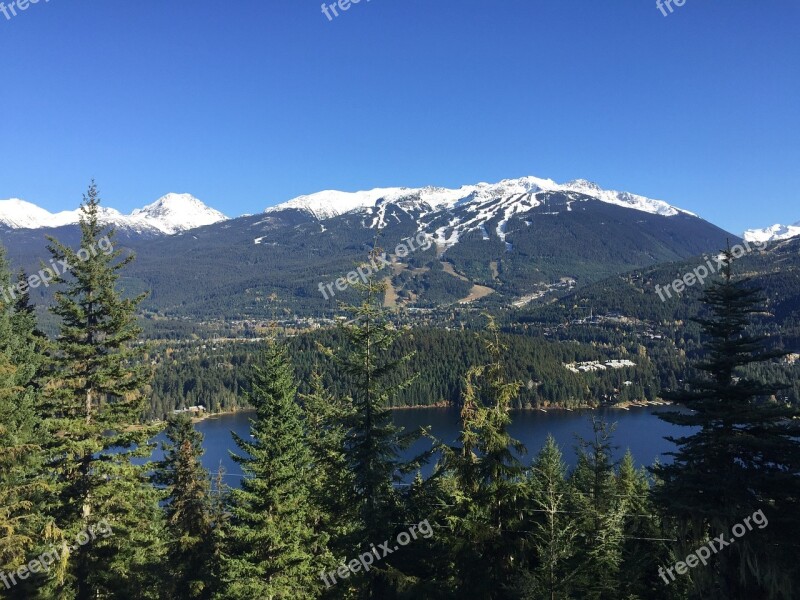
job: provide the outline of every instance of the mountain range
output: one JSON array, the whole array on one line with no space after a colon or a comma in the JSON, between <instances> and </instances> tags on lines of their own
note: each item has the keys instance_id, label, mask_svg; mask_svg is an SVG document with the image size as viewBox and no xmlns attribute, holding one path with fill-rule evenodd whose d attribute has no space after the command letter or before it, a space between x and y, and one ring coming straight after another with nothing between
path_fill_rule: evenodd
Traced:
<instances>
[{"instance_id":1,"label":"mountain range","mask_svg":"<svg viewBox=\"0 0 800 600\"><path fill-rule=\"evenodd\" d=\"M338 301L352 301L353 290L321 295L324 286L348 275L376 243L387 251L389 265L382 274L388 285L387 303L412 309L435 309L472 305L523 306L530 302L546 302L568 290L634 269L684 259L720 248L738 238L680 207L628 192L606 190L584 179L561 184L549 179L527 177L455 188L382 188L359 192L324 191L300 197L267 209L264 213L230 219L188 194L170 194L128 215L105 208L102 219L120 230L119 244L134 250L139 258L130 269L126 283L133 291L150 290L146 306L154 315L210 319L273 318L276 314L335 315ZM74 244L78 242L77 211L53 214L19 200L0 201L0 238L14 262L30 271L46 256L45 233ZM403 240L423 233L436 243L405 255L395 251ZM47 290L38 291L46 301Z\"/></svg>"},{"instance_id":2,"label":"mountain range","mask_svg":"<svg viewBox=\"0 0 800 600\"><path fill-rule=\"evenodd\" d=\"M226 220L226 216L220 212L209 207L190 194L169 193L150 204L127 215L112 208L102 207L101 221L116 227L147 235L169 235ZM78 224L81 214L80 209L55 213L51 213L29 202L15 198L0 201L0 224L13 229L38 229L63 227Z\"/></svg>"},{"instance_id":3,"label":"mountain range","mask_svg":"<svg viewBox=\"0 0 800 600\"><path fill-rule=\"evenodd\" d=\"M778 224L762 229L750 229L744 232L743 237L746 241L761 242L766 242L786 240L800 235L800 221L794 224L786 226Z\"/></svg>"},{"instance_id":4,"label":"mountain range","mask_svg":"<svg viewBox=\"0 0 800 600\"><path fill-rule=\"evenodd\" d=\"M672 216L680 212L694 216L691 212L673 206L662 200L655 200L631 193L603 189L593 182L581 179L559 184L552 180L529 176L524 178L504 180L496 184L480 183L453 189L429 186L421 188L377 188L365 191L351 192L328 190L301 196L266 209L265 214L293 209L308 213L321 220L364 209L378 209L373 227L385 227L385 212L379 208L394 205L418 211L422 217L437 211L451 209L456 205L472 203L475 207L493 198L505 198L509 200L503 208L510 214L523 208L526 197L541 192L575 192L612 204L660 215ZM103 207L102 221L119 228L150 235L170 235L229 220L225 214L206 205L191 194L168 193L154 202L126 215L115 209ZM78 224L80 209L52 213L24 200L12 198L0 201L0 225L14 229L32 229L55 228ZM748 241L772 241L783 240L800 235L800 222L788 226L777 224L766 228L746 230L742 237ZM480 226L483 215L479 213L473 222L454 228L455 235L472 225ZM440 237L437 242L447 244L447 240Z\"/></svg>"}]
</instances>

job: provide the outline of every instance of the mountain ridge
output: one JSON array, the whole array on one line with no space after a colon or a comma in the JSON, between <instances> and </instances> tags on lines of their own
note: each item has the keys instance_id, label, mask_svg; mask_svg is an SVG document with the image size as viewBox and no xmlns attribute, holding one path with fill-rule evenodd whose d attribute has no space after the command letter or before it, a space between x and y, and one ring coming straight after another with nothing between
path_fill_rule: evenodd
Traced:
<instances>
[{"instance_id":1,"label":"mountain ridge","mask_svg":"<svg viewBox=\"0 0 800 600\"><path fill-rule=\"evenodd\" d=\"M155 201L126 215L115 209L106 206L101 207L101 221L108 224L144 233L169 235L220 222L229 219L224 214L208 206L190 194L168 193ZM12 229L47 229L76 225L80 218L80 209L52 213L34 204L18 198L0 200L0 223Z\"/></svg>"},{"instance_id":2,"label":"mountain ridge","mask_svg":"<svg viewBox=\"0 0 800 600\"><path fill-rule=\"evenodd\" d=\"M605 189L594 183L584 179L578 179L560 184L551 179L543 179L532 175L519 178L502 180L496 183L480 183L463 185L459 188L450 188L427 186L418 188L398 187L377 188L352 192L345 192L338 190L327 190L300 196L266 209L266 213L292 209L305 211L322 220L364 208L375 208L380 204L413 201L437 210L471 202L479 202L498 197L507 197L548 192L577 192L605 202L665 216L672 216L679 213L697 216L690 211L676 207L666 202L631 193Z\"/></svg>"},{"instance_id":3,"label":"mountain ridge","mask_svg":"<svg viewBox=\"0 0 800 600\"><path fill-rule=\"evenodd\" d=\"M791 225L786 225L776 224L769 227L758 229L748 229L743 234L743 238L747 241L758 242L781 241L790 239L795 237L800 236L800 221Z\"/></svg>"}]
</instances>

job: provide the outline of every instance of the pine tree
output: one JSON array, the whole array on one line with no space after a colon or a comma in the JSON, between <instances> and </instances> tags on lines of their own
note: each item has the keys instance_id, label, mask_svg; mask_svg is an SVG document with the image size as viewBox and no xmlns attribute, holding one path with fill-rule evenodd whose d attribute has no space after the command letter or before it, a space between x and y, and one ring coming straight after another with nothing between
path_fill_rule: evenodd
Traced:
<instances>
[{"instance_id":1,"label":"pine tree","mask_svg":"<svg viewBox=\"0 0 800 600\"><path fill-rule=\"evenodd\" d=\"M367 548L397 534L403 499L393 486L419 467L422 457L409 461L401 460L400 453L420 437L418 432L403 432L394 426L389 408L399 392L407 388L414 379L403 376L403 368L413 355L405 353L396 359L390 358L390 351L404 334L389 319L383 304L386 284L372 277L354 286L362 295L361 305L344 307L352 321L342 325L347 347L339 352L328 351L328 356L334 356L345 375L352 402L352 412L345 420L345 457L354 482L350 501L357 509L357 520L350 544L352 548ZM366 598L385 598L403 583L404 574L396 568L394 557L390 556L373 566L369 573L362 576L361 595ZM370 255L376 261L379 250L375 249Z\"/></svg>"},{"instance_id":2,"label":"pine tree","mask_svg":"<svg viewBox=\"0 0 800 600\"><path fill-rule=\"evenodd\" d=\"M169 596L191 599L208 599L214 596L214 555L215 547L212 540L214 533L214 522L209 475L201 463L203 436L194 427L190 417L183 413L170 417L165 433L168 441L161 444L164 454L163 459L154 465L153 481L165 488L165 505L168 553L164 570L169 573L163 589L170 590Z\"/></svg>"},{"instance_id":3,"label":"pine tree","mask_svg":"<svg viewBox=\"0 0 800 600\"><path fill-rule=\"evenodd\" d=\"M663 483L656 488L658 501L677 523L680 542L678 554L683 556L720 534L729 540L732 527L761 509L770 526L752 531L716 553L707 568L695 569L692 575L696 594L705 598L796 598L800 581L795 555L800 534L800 521L797 517L800 500L800 410L775 396L782 386L763 383L743 375L744 368L778 358L783 352L764 349L767 340L747 332L753 316L764 312L764 299L760 291L751 287L746 279L735 280L732 272L733 254L727 250L720 281L713 282L702 298L710 315L697 319L705 336L705 358L695 365L700 374L688 381L688 389L672 393L668 397L691 411L659 413L662 419L672 424L696 428L695 432L671 440L677 445L672 464L659 465L654 471Z\"/></svg>"},{"instance_id":4,"label":"pine tree","mask_svg":"<svg viewBox=\"0 0 800 600\"><path fill-rule=\"evenodd\" d=\"M230 494L232 519L229 531L230 544L226 555L226 598L248 600L255 598L273 599L314 598L319 596L323 583L318 574L330 563L326 546L317 539L312 525L317 511L312 502L311 477L312 456L305 435L302 411L297 401L297 391L292 368L285 346L272 339L262 359L262 366L256 366L248 401L257 411L251 422L251 441L234 434L234 439L242 454L234 456L234 460L241 465L245 475L239 489L233 489Z\"/></svg>"},{"instance_id":5,"label":"pine tree","mask_svg":"<svg viewBox=\"0 0 800 600\"><path fill-rule=\"evenodd\" d=\"M141 391L149 375L142 364L143 348L135 345L140 332L134 312L144 296L125 298L117 288L121 272L133 259L132 255L121 259L121 251L113 249L114 231L103 227L99 221L100 198L93 182L81 207L81 249L75 250L50 237L49 249L54 260L70 268L53 279L62 288L56 292L53 313L61 319L60 332L52 352L52 379L41 407L49 465L57 487L46 512L52 521L46 542L66 542L65 558L53 569L44 594L48 597L87 599L106 594L132 594L142 598L157 596L155 569L161 553L161 534L157 494L147 478L147 465L134 465L133 458L149 456L153 448L147 442L158 430L140 424L146 401ZM82 532L89 532L105 520L115 535L70 549L69 545Z\"/></svg>"},{"instance_id":6,"label":"pine tree","mask_svg":"<svg viewBox=\"0 0 800 600\"><path fill-rule=\"evenodd\" d=\"M25 563L26 554L32 545L31 530L27 523L32 519L32 510L31 495L26 488L26 473L20 467L25 461L27 456L36 450L35 445L26 442L28 436L16 429L13 424L7 423L8 416L14 414L15 402L19 390L16 384L16 369L10 362L5 353L0 353L0 571L12 572ZM0 597L11 597L5 595L5 590L9 583L5 583L0 589ZM0 324L0 341L2 341L4 333Z\"/></svg>"},{"instance_id":7,"label":"pine tree","mask_svg":"<svg viewBox=\"0 0 800 600\"><path fill-rule=\"evenodd\" d=\"M213 599L221 598L225 588L224 582L226 577L225 551L228 544L227 536L230 530L230 489L225 483L225 469L220 465L214 476L210 496L210 512L212 528L210 537L207 541L211 549L210 554L210 569L207 575L208 580L214 582L210 585Z\"/></svg>"},{"instance_id":8,"label":"pine tree","mask_svg":"<svg viewBox=\"0 0 800 600\"><path fill-rule=\"evenodd\" d=\"M43 379L48 366L46 353L50 347L49 340L39 329L35 313L35 307L31 304L29 287L22 287L23 282L27 282L29 278L24 271L19 271L17 277L18 289L23 288L17 295L12 307L11 320L13 334L17 341L13 359L20 369L21 381L25 388L31 404L35 404L35 399L41 391L44 384Z\"/></svg>"},{"instance_id":9,"label":"pine tree","mask_svg":"<svg viewBox=\"0 0 800 600\"><path fill-rule=\"evenodd\" d=\"M646 469L637 469L631 452L627 451L619 465L616 478L616 494L621 510L624 514L624 539L621 554L620 577L620 596L626 598L658 599L675 597L672 593L678 586L667 588L658 576L658 569L663 565L672 563L666 544L669 532L665 532L652 500L650 482Z\"/></svg>"},{"instance_id":10,"label":"pine tree","mask_svg":"<svg viewBox=\"0 0 800 600\"><path fill-rule=\"evenodd\" d=\"M527 489L524 479L524 469L518 456L526 451L524 446L508 434L508 427L511 421L508 411L520 388L520 383L506 381L502 359L505 350L495 320L486 314L488 321L485 343L490 359L489 364L471 367L465 379L461 418L462 423L458 446L444 449L442 472L453 479L449 484L453 491L452 510L444 516L451 529L458 590L485 598L510 598L510 582L517 578L525 551L525 535L522 529L522 510L526 502Z\"/></svg>"},{"instance_id":11,"label":"pine tree","mask_svg":"<svg viewBox=\"0 0 800 600\"><path fill-rule=\"evenodd\" d=\"M311 476L311 491L314 506L320 511L314 522L317 534L329 538L328 547L342 561L348 558L347 553L351 548L350 541L356 530L357 516L352 500L354 481L353 473L349 470L345 451L346 423L352 416L352 404L333 395L325 389L320 375L314 371L311 378L309 393L299 395L302 401L309 447L313 461Z\"/></svg>"},{"instance_id":12,"label":"pine tree","mask_svg":"<svg viewBox=\"0 0 800 600\"><path fill-rule=\"evenodd\" d=\"M27 557L35 545L35 538L42 525L39 500L48 490L46 481L42 476L41 449L37 441L35 406L38 397L36 384L42 363L40 348L36 342L35 322L27 310L27 295L10 304L0 303L0 571L12 573L27 562ZM19 579L15 586L5 582L0 585L0 597L26 598L30 592L31 582ZM10 287L10 276L4 250L0 246L0 285L4 290ZM14 589L6 597L6 588Z\"/></svg>"},{"instance_id":13,"label":"pine tree","mask_svg":"<svg viewBox=\"0 0 800 600\"><path fill-rule=\"evenodd\" d=\"M576 555L576 592L579 597L594 600L615 600L619 597L619 574L622 558L624 508L616 495L616 482L612 452L612 438L614 427L597 418L592 418L593 438L589 440L580 440L578 462L570 480L572 490L573 510L578 527L580 551Z\"/></svg>"},{"instance_id":14,"label":"pine tree","mask_svg":"<svg viewBox=\"0 0 800 600\"><path fill-rule=\"evenodd\" d=\"M556 600L569 598L574 572L572 559L576 551L575 547L577 534L574 517L570 512L570 491L566 477L566 468L560 450L552 436L548 435L545 444L531 466L528 483L530 487L529 523L531 546L534 557L521 586L522 598Z\"/></svg>"}]
</instances>

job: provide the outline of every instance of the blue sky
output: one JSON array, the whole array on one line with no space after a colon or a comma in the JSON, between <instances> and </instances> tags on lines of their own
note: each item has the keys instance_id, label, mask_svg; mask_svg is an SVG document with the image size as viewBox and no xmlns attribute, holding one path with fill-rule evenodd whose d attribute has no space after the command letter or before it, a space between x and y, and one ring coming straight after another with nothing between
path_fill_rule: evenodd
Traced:
<instances>
[{"instance_id":1,"label":"blue sky","mask_svg":"<svg viewBox=\"0 0 800 600\"><path fill-rule=\"evenodd\" d=\"M127 211L171 191L189 192L231 216L255 212L295 196L324 189L356 190L382 186L458 185L528 175L564 180L579 178L669 201L737 233L745 228L800 220L800 3L793 0L688 0L665 18L652 0L363 0L330 22L321 12L321 0L139 1L41 0L8 21L0 12L0 155L0 198L21 197L53 211L75 207L90 178L96 177L106 204Z\"/></svg>"}]
</instances>

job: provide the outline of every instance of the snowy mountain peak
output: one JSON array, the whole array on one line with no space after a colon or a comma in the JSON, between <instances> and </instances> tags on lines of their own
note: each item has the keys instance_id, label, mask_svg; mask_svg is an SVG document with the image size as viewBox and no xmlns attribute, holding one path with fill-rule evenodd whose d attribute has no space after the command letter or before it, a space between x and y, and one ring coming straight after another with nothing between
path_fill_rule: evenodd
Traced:
<instances>
[{"instance_id":1,"label":"snowy mountain peak","mask_svg":"<svg viewBox=\"0 0 800 600\"><path fill-rule=\"evenodd\" d=\"M227 220L225 215L207 206L196 198L188 194L167 194L153 203L134 211L129 215L125 215L112 208L100 206L100 219L103 223L140 232L168 235ZM15 229L29 229L52 228L75 224L79 222L81 215L80 209L55 213L51 213L27 201L13 198L6 200L0 200L0 224Z\"/></svg>"},{"instance_id":2,"label":"snowy mountain peak","mask_svg":"<svg viewBox=\"0 0 800 600\"><path fill-rule=\"evenodd\" d=\"M595 183L580 178L561 185L551 179L528 176L520 178L503 180L497 183L480 183L453 189L429 186L421 188L377 188L367 191L347 192L332 190L301 196L267 209L267 213L294 208L310 213L319 219L329 218L357 210L372 208L388 202L412 201L429 210L437 210L459 204L523 196L543 192L576 192L608 203L663 216L674 216L680 213L696 216L688 211L674 207L665 202L630 193L603 189Z\"/></svg>"},{"instance_id":3,"label":"snowy mountain peak","mask_svg":"<svg viewBox=\"0 0 800 600\"><path fill-rule=\"evenodd\" d=\"M0 224L16 229L23 228L57 227L77 221L78 211L66 211L54 214L31 203L17 198L12 198L5 200L0 200Z\"/></svg>"},{"instance_id":4,"label":"snowy mountain peak","mask_svg":"<svg viewBox=\"0 0 800 600\"><path fill-rule=\"evenodd\" d=\"M51 216L48 212L33 204L17 198L13 198L5 200L0 200L0 223L13 228L19 228L38 227L37 223L41 220Z\"/></svg>"},{"instance_id":5,"label":"snowy mountain peak","mask_svg":"<svg viewBox=\"0 0 800 600\"><path fill-rule=\"evenodd\" d=\"M148 223L167 234L175 233L227 220L226 216L220 212L209 207L195 197L189 194L169 193L143 208L134 210L130 218Z\"/></svg>"},{"instance_id":6,"label":"snowy mountain peak","mask_svg":"<svg viewBox=\"0 0 800 600\"><path fill-rule=\"evenodd\" d=\"M789 239L800 235L800 221L794 224L786 226L778 224L762 229L751 229L744 232L743 237L746 241L759 242L764 242L777 241Z\"/></svg>"}]
</instances>

